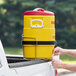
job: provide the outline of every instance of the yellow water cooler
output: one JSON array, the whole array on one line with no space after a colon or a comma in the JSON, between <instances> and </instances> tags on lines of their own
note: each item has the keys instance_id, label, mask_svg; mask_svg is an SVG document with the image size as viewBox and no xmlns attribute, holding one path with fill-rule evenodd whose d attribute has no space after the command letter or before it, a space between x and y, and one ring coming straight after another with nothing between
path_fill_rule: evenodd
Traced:
<instances>
[{"instance_id":1,"label":"yellow water cooler","mask_svg":"<svg viewBox=\"0 0 76 76\"><path fill-rule=\"evenodd\" d=\"M23 35L23 40L22 42L24 50L24 57L30 59L36 59L34 58L39 59L52 59L53 50L55 45L55 17L53 12L45 11L44 9L40 8L36 8L36 9L29 11L24 12L24 20Z\"/></svg>"}]
</instances>

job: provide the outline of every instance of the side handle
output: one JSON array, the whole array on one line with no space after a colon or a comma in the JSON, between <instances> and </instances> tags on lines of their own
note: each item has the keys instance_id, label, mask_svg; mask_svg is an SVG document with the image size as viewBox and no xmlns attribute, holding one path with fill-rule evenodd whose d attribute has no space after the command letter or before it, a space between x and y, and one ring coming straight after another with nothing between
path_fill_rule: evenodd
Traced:
<instances>
[{"instance_id":1,"label":"side handle","mask_svg":"<svg viewBox=\"0 0 76 76\"><path fill-rule=\"evenodd\" d=\"M38 19L33 19L35 20L31 20L31 28L42 28L43 26L43 21ZM34 23L36 21L40 21L41 23L41 25L35 24L37 25L32 25L33 21Z\"/></svg>"}]
</instances>

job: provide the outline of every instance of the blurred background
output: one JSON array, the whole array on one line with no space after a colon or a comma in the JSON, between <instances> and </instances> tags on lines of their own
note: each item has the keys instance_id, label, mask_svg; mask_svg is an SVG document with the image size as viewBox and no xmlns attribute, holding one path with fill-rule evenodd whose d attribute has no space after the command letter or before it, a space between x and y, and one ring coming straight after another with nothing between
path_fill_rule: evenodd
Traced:
<instances>
[{"instance_id":1,"label":"blurred background","mask_svg":"<svg viewBox=\"0 0 76 76\"><path fill-rule=\"evenodd\" d=\"M56 36L57 46L59 46L63 48L70 49L76 49L76 0L0 0L0 39L1 39L5 49L6 54L22 54L22 44L21 44L23 28L23 20L24 12L30 10L32 10L36 8L42 8L46 10L51 11L55 13L55 20L56 32ZM66 55L62 55L61 58L63 61L68 62L76 62L76 59Z\"/></svg>"}]
</instances>

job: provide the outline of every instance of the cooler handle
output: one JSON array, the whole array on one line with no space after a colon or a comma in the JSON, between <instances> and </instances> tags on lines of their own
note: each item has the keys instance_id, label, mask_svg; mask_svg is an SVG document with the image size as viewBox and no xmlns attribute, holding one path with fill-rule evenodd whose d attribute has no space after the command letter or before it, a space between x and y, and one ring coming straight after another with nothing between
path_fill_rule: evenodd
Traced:
<instances>
[{"instance_id":1,"label":"cooler handle","mask_svg":"<svg viewBox=\"0 0 76 76\"><path fill-rule=\"evenodd\" d=\"M43 26L43 21L38 19L34 19L34 20L31 20L31 28L42 28ZM35 21L40 21L41 22L41 26L39 25L32 25L32 22Z\"/></svg>"},{"instance_id":2,"label":"cooler handle","mask_svg":"<svg viewBox=\"0 0 76 76\"><path fill-rule=\"evenodd\" d=\"M37 8L32 11L43 11L44 13L45 10L41 8Z\"/></svg>"}]
</instances>

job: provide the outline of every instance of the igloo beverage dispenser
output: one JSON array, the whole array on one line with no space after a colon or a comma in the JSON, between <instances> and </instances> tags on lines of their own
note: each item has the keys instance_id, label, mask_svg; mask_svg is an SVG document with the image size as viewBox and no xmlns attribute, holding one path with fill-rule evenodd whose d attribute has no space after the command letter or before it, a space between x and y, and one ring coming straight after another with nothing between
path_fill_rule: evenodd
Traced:
<instances>
[{"instance_id":1,"label":"igloo beverage dispenser","mask_svg":"<svg viewBox=\"0 0 76 76\"><path fill-rule=\"evenodd\" d=\"M45 59L52 59L53 50L55 45L55 17L53 12L45 11L45 10L41 8L39 8L29 11L24 12L24 20L23 35L23 39L22 43L24 48L24 57L28 59L36 59L34 58L38 59L42 59L40 58Z\"/></svg>"}]
</instances>

